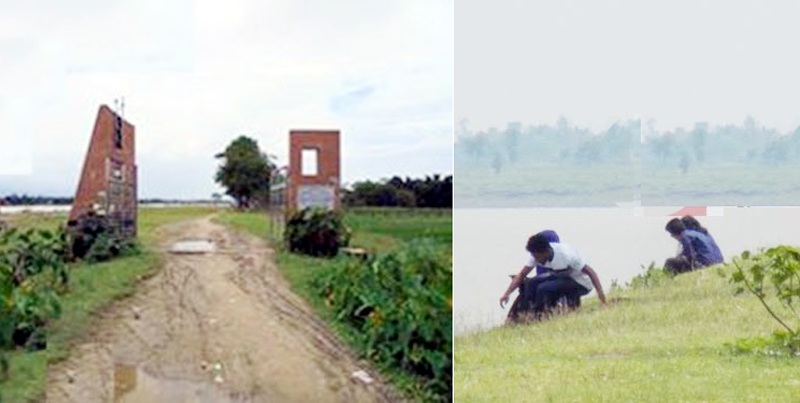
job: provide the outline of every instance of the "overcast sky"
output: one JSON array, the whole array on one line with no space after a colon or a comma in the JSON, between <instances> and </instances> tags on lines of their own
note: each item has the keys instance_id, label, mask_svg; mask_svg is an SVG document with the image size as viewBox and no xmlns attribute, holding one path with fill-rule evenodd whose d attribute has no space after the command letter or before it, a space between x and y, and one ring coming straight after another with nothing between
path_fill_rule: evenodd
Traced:
<instances>
[{"instance_id":1,"label":"overcast sky","mask_svg":"<svg viewBox=\"0 0 800 403\"><path fill-rule=\"evenodd\" d=\"M456 9L455 121L468 119L470 129L503 128L509 120L530 124L554 124L560 114L577 124L597 130L606 130L618 119L641 118L643 124L653 118L659 131L690 127L698 120L713 124L741 124L749 113L761 124L785 132L795 130L800 124L800 44L800 0L745 1L719 0L676 0L660 2L644 2L635 0L499 1L462 0Z\"/></svg>"},{"instance_id":2,"label":"overcast sky","mask_svg":"<svg viewBox=\"0 0 800 403\"><path fill-rule=\"evenodd\" d=\"M257 1L253 0L103 1L96 0L19 2L0 0L0 195L13 192L73 196L99 105L113 106L115 97L125 96L125 118L135 125L140 197L207 198L218 189L212 178L218 162L212 157L241 133L252 137L282 165L288 162L288 133L290 129L340 129L342 133L342 180L346 183L366 179L376 180L396 174L415 177L436 173L452 174L453 82L453 0L341 1Z\"/></svg>"}]
</instances>

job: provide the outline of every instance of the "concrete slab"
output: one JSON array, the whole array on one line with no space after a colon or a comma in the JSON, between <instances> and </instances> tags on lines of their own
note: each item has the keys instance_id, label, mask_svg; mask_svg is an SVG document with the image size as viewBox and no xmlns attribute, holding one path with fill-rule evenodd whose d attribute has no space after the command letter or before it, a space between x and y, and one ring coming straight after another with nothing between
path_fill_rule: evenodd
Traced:
<instances>
[{"instance_id":1,"label":"concrete slab","mask_svg":"<svg viewBox=\"0 0 800 403\"><path fill-rule=\"evenodd\" d=\"M168 252L175 254L202 254L215 252L216 248L215 244L210 239L184 239L173 244Z\"/></svg>"}]
</instances>

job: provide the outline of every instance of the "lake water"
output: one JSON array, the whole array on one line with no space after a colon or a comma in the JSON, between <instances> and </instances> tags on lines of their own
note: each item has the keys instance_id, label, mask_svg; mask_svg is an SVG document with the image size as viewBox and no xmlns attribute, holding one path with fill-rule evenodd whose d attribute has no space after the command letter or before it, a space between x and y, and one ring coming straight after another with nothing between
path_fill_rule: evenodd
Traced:
<instances>
[{"instance_id":1,"label":"lake water","mask_svg":"<svg viewBox=\"0 0 800 403\"><path fill-rule=\"evenodd\" d=\"M510 283L509 274L517 274L529 257L525 247L528 237L541 230L552 229L558 233L562 242L570 244L580 251L596 271L607 294L613 279L623 285L654 260L660 266L665 259L676 254L678 245L663 228L671 216L637 216L632 208L539 208L535 209L453 209L454 296L453 327L456 335L503 325L509 304L500 309L499 299ZM727 261L742 251L782 244L800 245L800 207L725 207L716 209L722 216L697 217L714 237ZM586 297L596 297L594 291ZM513 293L510 302L517 296Z\"/></svg>"}]
</instances>

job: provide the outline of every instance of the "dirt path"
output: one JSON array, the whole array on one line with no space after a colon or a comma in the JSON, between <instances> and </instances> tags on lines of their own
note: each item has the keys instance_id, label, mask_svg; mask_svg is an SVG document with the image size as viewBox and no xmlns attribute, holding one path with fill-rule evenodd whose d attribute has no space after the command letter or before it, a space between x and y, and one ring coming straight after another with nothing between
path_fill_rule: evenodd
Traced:
<instances>
[{"instance_id":1,"label":"dirt path","mask_svg":"<svg viewBox=\"0 0 800 403\"><path fill-rule=\"evenodd\" d=\"M266 243L254 237L229 230L207 218L165 227L161 233L166 261L164 269L143 283L136 295L118 304L106 313L90 342L77 347L69 360L52 366L48 372L47 402L392 402L385 385L371 373L375 380L369 384L351 377L354 372L363 369L318 320L304 301L289 291L288 285L274 266L273 252ZM166 251L174 242L189 238L212 239L216 252L204 254L170 254Z\"/></svg>"}]
</instances>

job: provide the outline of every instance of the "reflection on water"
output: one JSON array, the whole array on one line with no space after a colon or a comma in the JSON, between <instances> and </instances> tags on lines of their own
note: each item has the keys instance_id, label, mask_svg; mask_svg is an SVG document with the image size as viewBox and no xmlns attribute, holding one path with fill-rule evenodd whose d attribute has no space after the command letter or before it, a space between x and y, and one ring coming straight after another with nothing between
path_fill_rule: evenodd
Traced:
<instances>
[{"instance_id":1,"label":"reflection on water","mask_svg":"<svg viewBox=\"0 0 800 403\"><path fill-rule=\"evenodd\" d=\"M582 252L597 273L607 294L613 279L622 285L642 271L642 266L654 261L660 266L666 258L674 255L678 245L664 230L668 217L635 216L631 208L549 208L527 209L457 209L453 209L454 298L453 324L456 334L478 329L502 325L508 310L500 308L498 300L510 283L509 275L519 272L529 256L524 248L529 236L544 229L556 229L563 242L573 245ZM800 245L800 207L725 207L722 216L698 217L714 236L726 260L744 250L781 244ZM593 299L597 293L593 292L588 297Z\"/></svg>"},{"instance_id":2,"label":"reflection on water","mask_svg":"<svg viewBox=\"0 0 800 403\"><path fill-rule=\"evenodd\" d=\"M234 402L238 403L249 401L240 397L236 397L222 390L212 383L194 382L184 380L159 378L151 375L146 371L138 367L117 364L114 370L114 403L144 403L167 402L185 402L189 403Z\"/></svg>"}]
</instances>

